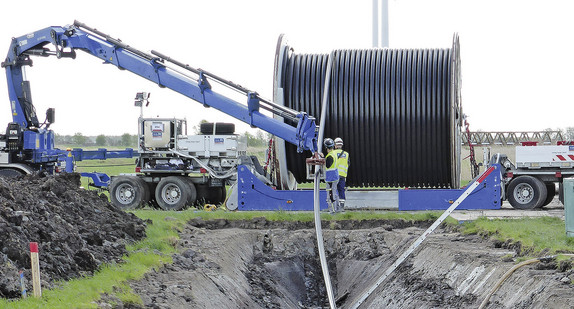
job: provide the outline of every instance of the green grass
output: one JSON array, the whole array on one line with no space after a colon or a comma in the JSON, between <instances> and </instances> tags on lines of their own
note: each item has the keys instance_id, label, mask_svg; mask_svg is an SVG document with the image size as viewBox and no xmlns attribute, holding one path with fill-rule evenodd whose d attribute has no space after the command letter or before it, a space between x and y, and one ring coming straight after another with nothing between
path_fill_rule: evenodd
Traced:
<instances>
[{"instance_id":1,"label":"green grass","mask_svg":"<svg viewBox=\"0 0 574 309\"><path fill-rule=\"evenodd\" d=\"M268 220L273 221L293 221L310 222L314 220L314 214L310 211L305 212L299 211L292 212L284 211L232 211L234 212L219 210L210 212L191 209L180 212L164 212L145 209L133 211L139 218L152 218L152 216L162 216L165 214L186 221L195 218L201 218L205 220L219 219L238 220L249 220L259 217L264 217ZM335 214L321 213L321 220L371 220L375 219L400 220L410 221L408 222L435 220L441 215L441 212L415 212L411 213L403 212L379 211L346 211L348 212ZM453 225L458 221L449 217L446 221Z\"/></svg>"},{"instance_id":2,"label":"green grass","mask_svg":"<svg viewBox=\"0 0 574 309\"><path fill-rule=\"evenodd\" d=\"M566 236L564 221L559 218L551 217L543 217L541 218L501 219L494 219L480 218L476 221L462 223L462 232L466 234L478 234L496 239L503 242L520 242L522 247L520 255L537 257L543 255L551 255L563 253L574 253L574 238Z\"/></svg>"},{"instance_id":3,"label":"green grass","mask_svg":"<svg viewBox=\"0 0 574 309\"><path fill-rule=\"evenodd\" d=\"M149 224L146 230L148 237L142 241L127 247L129 254L123 258L123 263L105 265L95 273L93 277L80 278L61 283L59 288L43 291L42 298L38 299L31 297L22 300L11 302L0 298L0 308L97 308L96 301L105 293L114 295L125 303L131 303L142 304L140 297L134 293L127 284L127 280L137 280L142 278L145 273L158 268L167 263L172 263L171 254L175 252L174 244L178 237L177 230L186 222L181 220L164 220L168 213L157 212L146 217L155 218L153 224Z\"/></svg>"}]
</instances>

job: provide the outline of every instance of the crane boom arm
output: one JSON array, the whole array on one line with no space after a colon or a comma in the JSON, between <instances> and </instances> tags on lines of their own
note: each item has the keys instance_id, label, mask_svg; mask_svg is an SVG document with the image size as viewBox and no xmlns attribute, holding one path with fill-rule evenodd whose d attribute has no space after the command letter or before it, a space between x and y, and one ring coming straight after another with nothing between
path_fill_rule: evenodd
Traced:
<instances>
[{"instance_id":1,"label":"crane boom arm","mask_svg":"<svg viewBox=\"0 0 574 309\"><path fill-rule=\"evenodd\" d=\"M26 35L13 39L6 60L1 64L6 71L13 120L26 130L40 127L32 102L29 82L25 78L23 67L33 65L30 56L50 56L75 58L77 49L83 51L119 68L124 69L151 81L162 87L166 87L207 106L217 109L244 122L277 136L297 146L299 151L308 150L317 153L317 126L314 118L303 112L298 112L276 104L262 98L256 93L201 69L195 69L154 51L150 54L141 51L75 20L73 25L62 27L48 27ZM247 102L239 102L212 89L210 82L216 82L233 89L245 95ZM262 114L262 108L292 121L287 122ZM50 44L54 46L55 50L47 48ZM185 71L177 70L173 65Z\"/></svg>"}]
</instances>

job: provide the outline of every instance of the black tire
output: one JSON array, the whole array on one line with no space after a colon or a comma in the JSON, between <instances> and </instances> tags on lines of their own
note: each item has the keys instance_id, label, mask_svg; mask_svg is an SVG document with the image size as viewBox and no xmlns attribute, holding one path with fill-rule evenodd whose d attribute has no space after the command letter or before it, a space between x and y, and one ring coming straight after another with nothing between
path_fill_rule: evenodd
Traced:
<instances>
[{"instance_id":1,"label":"black tire","mask_svg":"<svg viewBox=\"0 0 574 309\"><path fill-rule=\"evenodd\" d=\"M551 203L554 198L556 194L556 187L554 183L547 183L545 184L547 191L547 196L545 200L540 207L541 208Z\"/></svg>"},{"instance_id":2,"label":"black tire","mask_svg":"<svg viewBox=\"0 0 574 309\"><path fill-rule=\"evenodd\" d=\"M211 204L217 205L221 204L225 201L226 193L225 187L210 187L208 193L209 198L210 196Z\"/></svg>"},{"instance_id":3,"label":"black tire","mask_svg":"<svg viewBox=\"0 0 574 309\"><path fill-rule=\"evenodd\" d=\"M139 178L134 176L117 176L112 179L109 190L112 203L120 209L127 210L135 209L144 206L149 200L148 191L142 186Z\"/></svg>"},{"instance_id":4,"label":"black tire","mask_svg":"<svg viewBox=\"0 0 574 309\"><path fill-rule=\"evenodd\" d=\"M525 176L520 176L512 180L508 186L507 191L507 199L514 208L519 209L533 209L542 206L547 196L547 190L545 184L535 177L524 175Z\"/></svg>"},{"instance_id":5,"label":"black tire","mask_svg":"<svg viewBox=\"0 0 574 309\"><path fill-rule=\"evenodd\" d=\"M18 177L23 175L23 172L20 171L15 169L7 168L3 168L5 169L0 169L0 177L9 178L13 178Z\"/></svg>"},{"instance_id":6,"label":"black tire","mask_svg":"<svg viewBox=\"0 0 574 309\"><path fill-rule=\"evenodd\" d=\"M204 204L208 204L210 203L208 195L208 185L206 184L198 184L196 185L197 195L196 204L199 206L203 206Z\"/></svg>"},{"instance_id":7,"label":"black tire","mask_svg":"<svg viewBox=\"0 0 574 309\"><path fill-rule=\"evenodd\" d=\"M158 184L155 191L155 198L158 205L164 210L171 210L176 211L184 209L195 193L194 187L190 186L185 177L177 176L171 176L162 179Z\"/></svg>"},{"instance_id":8,"label":"black tire","mask_svg":"<svg viewBox=\"0 0 574 309\"><path fill-rule=\"evenodd\" d=\"M206 184L197 185L197 191L198 195L197 198L197 202L201 204L215 204L217 205L224 202L226 195L226 191L225 187L210 187Z\"/></svg>"},{"instance_id":9,"label":"black tire","mask_svg":"<svg viewBox=\"0 0 574 309\"><path fill-rule=\"evenodd\" d=\"M220 188L221 192L221 197L220 202L222 205L225 201L227 197L227 188L224 186Z\"/></svg>"},{"instance_id":10,"label":"black tire","mask_svg":"<svg viewBox=\"0 0 574 309\"><path fill-rule=\"evenodd\" d=\"M194 205L197 199L197 191L196 186L191 180L191 178L187 177L183 177L186 181L188 184L190 188L190 194L188 202L188 205Z\"/></svg>"},{"instance_id":11,"label":"black tire","mask_svg":"<svg viewBox=\"0 0 574 309\"><path fill-rule=\"evenodd\" d=\"M213 133L213 129L214 123L204 123L200 124L200 134L206 134L204 135L212 134L221 135L234 134L235 130L235 124L233 123L215 123L216 128L215 129L215 133Z\"/></svg>"},{"instance_id":12,"label":"black tire","mask_svg":"<svg viewBox=\"0 0 574 309\"><path fill-rule=\"evenodd\" d=\"M146 205L150 204L151 196L151 192L150 188L146 182L141 178L140 177L136 177L137 180L141 187L142 187L143 191L142 207L144 207Z\"/></svg>"}]
</instances>

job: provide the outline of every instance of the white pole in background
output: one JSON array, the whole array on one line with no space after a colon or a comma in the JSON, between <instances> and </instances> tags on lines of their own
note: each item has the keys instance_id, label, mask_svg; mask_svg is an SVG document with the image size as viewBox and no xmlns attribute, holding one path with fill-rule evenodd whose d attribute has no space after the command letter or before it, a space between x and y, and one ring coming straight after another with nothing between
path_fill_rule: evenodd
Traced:
<instances>
[{"instance_id":1,"label":"white pole in background","mask_svg":"<svg viewBox=\"0 0 574 309\"><path fill-rule=\"evenodd\" d=\"M389 27L388 0L379 0L382 2L380 8L380 13L381 17L380 20L381 36L380 47L389 47Z\"/></svg>"},{"instance_id":2,"label":"white pole in background","mask_svg":"<svg viewBox=\"0 0 574 309\"><path fill-rule=\"evenodd\" d=\"M372 15L372 46L376 48L379 47L379 18L378 1L380 0L373 0Z\"/></svg>"},{"instance_id":3,"label":"white pole in background","mask_svg":"<svg viewBox=\"0 0 574 309\"><path fill-rule=\"evenodd\" d=\"M388 0L373 0L372 15L372 44L374 48L385 47L389 47L389 32L388 9Z\"/></svg>"}]
</instances>

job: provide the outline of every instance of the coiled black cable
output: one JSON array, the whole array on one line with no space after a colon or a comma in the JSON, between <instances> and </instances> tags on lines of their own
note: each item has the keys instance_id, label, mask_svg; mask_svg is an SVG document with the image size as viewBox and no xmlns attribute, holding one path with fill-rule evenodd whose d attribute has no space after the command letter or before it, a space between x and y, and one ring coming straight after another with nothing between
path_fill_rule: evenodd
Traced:
<instances>
[{"instance_id":1,"label":"coiled black cable","mask_svg":"<svg viewBox=\"0 0 574 309\"><path fill-rule=\"evenodd\" d=\"M393 49L335 50L334 55L325 132L325 137L341 137L344 141L344 149L350 152L351 164L346 183L352 187L459 187L459 177L460 144L458 136L460 124L459 65L458 36L455 35L452 49ZM281 67L277 87L283 88L283 101L287 107L305 112L319 118L325 71L329 54L295 54L289 46L285 46L286 56L277 58ZM305 158L309 154L297 154L295 146L285 145L287 166L298 182L306 182Z\"/></svg>"}]
</instances>

